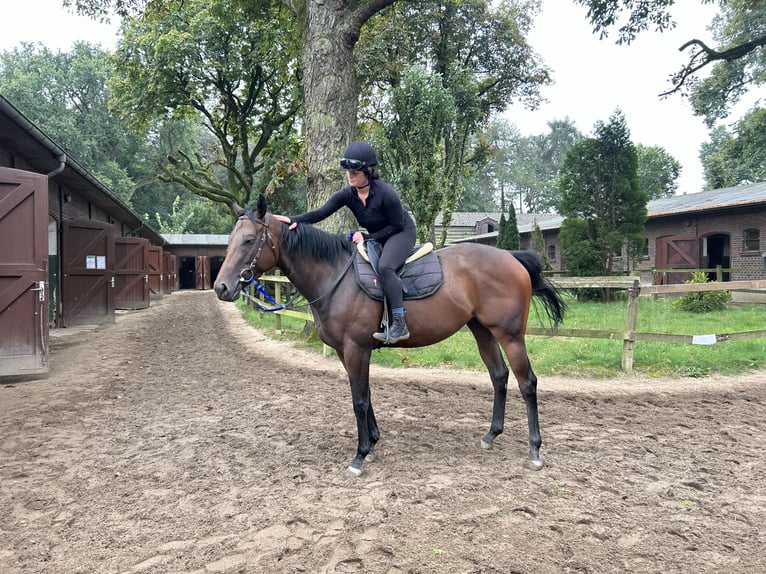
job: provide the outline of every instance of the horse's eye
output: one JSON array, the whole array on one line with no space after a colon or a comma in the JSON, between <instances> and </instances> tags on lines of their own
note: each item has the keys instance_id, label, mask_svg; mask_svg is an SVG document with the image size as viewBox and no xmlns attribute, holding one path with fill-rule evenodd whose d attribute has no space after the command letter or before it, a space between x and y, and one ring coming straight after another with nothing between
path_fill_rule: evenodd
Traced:
<instances>
[{"instance_id":1,"label":"horse's eye","mask_svg":"<svg viewBox=\"0 0 766 574\"><path fill-rule=\"evenodd\" d=\"M255 241L255 237L253 236L251 236L244 239L244 245L252 245Z\"/></svg>"}]
</instances>

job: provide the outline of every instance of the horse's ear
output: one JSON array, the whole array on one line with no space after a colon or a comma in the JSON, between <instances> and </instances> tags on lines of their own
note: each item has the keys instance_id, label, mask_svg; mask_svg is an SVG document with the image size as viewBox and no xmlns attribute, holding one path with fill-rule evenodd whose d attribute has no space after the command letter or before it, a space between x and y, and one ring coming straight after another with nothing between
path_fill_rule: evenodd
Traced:
<instances>
[{"instance_id":1,"label":"horse's ear","mask_svg":"<svg viewBox=\"0 0 766 574\"><path fill-rule=\"evenodd\" d=\"M262 219L265 215L267 211L267 205L266 198L264 194L260 194L257 203L256 210L257 208L258 217Z\"/></svg>"},{"instance_id":2,"label":"horse's ear","mask_svg":"<svg viewBox=\"0 0 766 574\"><path fill-rule=\"evenodd\" d=\"M233 200L231 204L231 208L233 213L237 216L241 215L243 213L244 209L238 204L236 200Z\"/></svg>"}]
</instances>

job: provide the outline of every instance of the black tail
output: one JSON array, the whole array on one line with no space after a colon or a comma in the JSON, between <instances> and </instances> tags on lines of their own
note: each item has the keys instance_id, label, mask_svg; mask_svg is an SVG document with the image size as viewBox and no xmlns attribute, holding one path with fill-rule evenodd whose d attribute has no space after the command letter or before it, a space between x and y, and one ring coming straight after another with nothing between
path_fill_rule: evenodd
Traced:
<instances>
[{"instance_id":1,"label":"black tail","mask_svg":"<svg viewBox=\"0 0 766 574\"><path fill-rule=\"evenodd\" d=\"M563 320L563 316L567 306L562 297L560 290L547 278L543 274L543 264L539 255L535 252L531 250L515 250L511 252L516 258L526 269L530 276L534 296L539 297L548 316L554 323L554 330Z\"/></svg>"}]
</instances>

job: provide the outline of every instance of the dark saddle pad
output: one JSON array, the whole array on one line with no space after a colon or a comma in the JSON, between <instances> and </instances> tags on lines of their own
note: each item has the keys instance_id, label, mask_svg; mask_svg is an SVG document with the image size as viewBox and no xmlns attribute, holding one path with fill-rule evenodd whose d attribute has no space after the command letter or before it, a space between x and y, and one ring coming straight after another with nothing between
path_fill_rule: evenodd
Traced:
<instances>
[{"instance_id":1,"label":"dark saddle pad","mask_svg":"<svg viewBox=\"0 0 766 574\"><path fill-rule=\"evenodd\" d=\"M422 299L434 294L443 284L443 272L440 259L435 251L431 251L430 253L404 265L398 274L403 287L403 298L407 300ZM379 277L369 262L357 251L354 262L355 274L358 285L373 299L382 301L384 297Z\"/></svg>"}]
</instances>

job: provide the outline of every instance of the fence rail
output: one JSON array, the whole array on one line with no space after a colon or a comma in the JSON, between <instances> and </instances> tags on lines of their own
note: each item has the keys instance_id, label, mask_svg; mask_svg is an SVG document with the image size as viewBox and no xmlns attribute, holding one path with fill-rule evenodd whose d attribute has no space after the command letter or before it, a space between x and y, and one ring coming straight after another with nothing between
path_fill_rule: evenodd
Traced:
<instances>
[{"instance_id":1,"label":"fence rail","mask_svg":"<svg viewBox=\"0 0 766 574\"><path fill-rule=\"evenodd\" d=\"M561 289L595 288L626 289L628 293L625 328L619 331L615 330L580 329L559 328L554 331L541 327L528 326L526 331L528 335L623 340L621 369L626 372L632 372L634 365L634 350L636 341L684 344L713 344L725 341L766 338L766 330L746 331L741 332L688 335L636 331L640 295L653 295L716 291L749 291L766 289L766 280L760 280L641 286L639 278L632 276L602 276L598 277L556 277L551 279ZM290 282L287 278L278 274L260 277L261 283L274 283L275 301L282 303L282 285ZM276 330L281 333L281 316L289 316L313 322L312 314L287 309L274 312ZM329 352L329 348L325 345L322 352L326 356Z\"/></svg>"}]
</instances>

